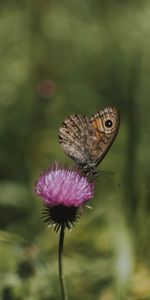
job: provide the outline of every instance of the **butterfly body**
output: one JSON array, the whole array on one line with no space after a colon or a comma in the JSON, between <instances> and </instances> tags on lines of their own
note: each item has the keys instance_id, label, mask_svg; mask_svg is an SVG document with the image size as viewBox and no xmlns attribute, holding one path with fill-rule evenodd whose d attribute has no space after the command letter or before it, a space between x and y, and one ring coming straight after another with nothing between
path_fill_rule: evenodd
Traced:
<instances>
[{"instance_id":1,"label":"butterfly body","mask_svg":"<svg viewBox=\"0 0 150 300\"><path fill-rule=\"evenodd\" d=\"M117 134L119 128L120 118L119 113L117 109L113 107L108 107L99 111L90 118L87 116L75 115L71 115L65 119L62 125L59 130L59 137L60 143L66 154L70 157L75 160L81 169L88 175L97 175L96 167L101 161L104 157L112 144Z\"/></svg>"}]
</instances>

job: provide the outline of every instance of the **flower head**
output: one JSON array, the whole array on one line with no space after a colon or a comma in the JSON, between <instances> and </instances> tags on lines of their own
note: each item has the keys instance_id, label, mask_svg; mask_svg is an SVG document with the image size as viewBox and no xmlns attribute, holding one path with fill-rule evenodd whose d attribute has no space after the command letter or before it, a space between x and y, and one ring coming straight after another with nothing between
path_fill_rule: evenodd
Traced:
<instances>
[{"instance_id":1,"label":"flower head","mask_svg":"<svg viewBox=\"0 0 150 300\"><path fill-rule=\"evenodd\" d=\"M76 170L65 168L66 169L61 168L57 165L54 165L45 172L41 175L36 183L35 190L36 194L41 197L46 205L51 206L61 205L71 207L69 206L79 207L85 202L92 198L94 193L94 184L89 182L87 177L83 176Z\"/></svg>"},{"instance_id":2,"label":"flower head","mask_svg":"<svg viewBox=\"0 0 150 300\"><path fill-rule=\"evenodd\" d=\"M52 224L59 224L64 223L67 228L71 227L70 225L75 222L77 214L78 208L80 208L84 203L92 198L94 194L94 183L88 181L87 177L80 174L78 170L67 168L63 168L55 164L42 174L37 181L35 187L35 191L37 195L41 197L46 207L46 216L44 213L45 220Z\"/></svg>"}]
</instances>

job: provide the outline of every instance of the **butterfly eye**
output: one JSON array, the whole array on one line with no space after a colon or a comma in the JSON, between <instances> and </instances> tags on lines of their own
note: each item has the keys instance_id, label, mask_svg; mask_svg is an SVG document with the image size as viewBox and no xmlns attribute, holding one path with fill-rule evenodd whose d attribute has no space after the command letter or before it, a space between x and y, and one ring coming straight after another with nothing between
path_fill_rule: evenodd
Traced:
<instances>
[{"instance_id":1,"label":"butterfly eye","mask_svg":"<svg viewBox=\"0 0 150 300\"><path fill-rule=\"evenodd\" d=\"M113 126L113 122L109 119L108 118L105 122L105 126L108 128L111 128Z\"/></svg>"}]
</instances>

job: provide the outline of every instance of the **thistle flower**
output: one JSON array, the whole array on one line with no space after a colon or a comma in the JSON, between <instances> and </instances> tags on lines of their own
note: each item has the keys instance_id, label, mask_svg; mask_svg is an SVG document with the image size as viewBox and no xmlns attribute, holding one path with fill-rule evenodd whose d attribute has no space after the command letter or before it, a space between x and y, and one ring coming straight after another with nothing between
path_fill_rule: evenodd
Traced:
<instances>
[{"instance_id":1,"label":"thistle flower","mask_svg":"<svg viewBox=\"0 0 150 300\"><path fill-rule=\"evenodd\" d=\"M65 279L64 279L62 259L64 238L65 232L65 228L69 229L75 224L77 220L80 215L82 205L93 197L94 193L94 183L90 183L87 177L80 174L78 170L74 169L60 167L58 164L54 164L54 165L42 174L37 181L35 186L35 190L36 194L42 198L45 208L43 215L45 221L50 225L48 226L54 225L54 229L56 232L60 229L59 245L58 252L58 263L60 284L62 296L62 300L68 300L67 291L65 284Z\"/></svg>"},{"instance_id":2,"label":"thistle flower","mask_svg":"<svg viewBox=\"0 0 150 300\"><path fill-rule=\"evenodd\" d=\"M57 232L62 225L70 229L75 223L79 217L82 205L93 197L94 193L94 183L89 182L86 176L81 175L78 170L65 167L64 169L57 164L55 164L41 175L36 183L35 187L35 191L37 195L41 197L44 203L45 207L44 214L43 212L44 221L50 225L54 225Z\"/></svg>"}]
</instances>

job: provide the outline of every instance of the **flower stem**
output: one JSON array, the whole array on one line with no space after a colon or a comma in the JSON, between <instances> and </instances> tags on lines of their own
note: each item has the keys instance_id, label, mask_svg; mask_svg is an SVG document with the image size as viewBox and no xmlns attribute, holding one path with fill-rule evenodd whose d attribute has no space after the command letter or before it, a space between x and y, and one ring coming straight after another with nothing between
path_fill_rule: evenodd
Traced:
<instances>
[{"instance_id":1,"label":"flower stem","mask_svg":"<svg viewBox=\"0 0 150 300\"><path fill-rule=\"evenodd\" d=\"M63 270L63 263L62 259L63 255L63 246L64 242L65 228L64 224L62 224L60 230L59 245L58 260L59 276L61 291L62 296L62 300L68 300L67 292L66 288L64 275Z\"/></svg>"}]
</instances>

